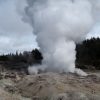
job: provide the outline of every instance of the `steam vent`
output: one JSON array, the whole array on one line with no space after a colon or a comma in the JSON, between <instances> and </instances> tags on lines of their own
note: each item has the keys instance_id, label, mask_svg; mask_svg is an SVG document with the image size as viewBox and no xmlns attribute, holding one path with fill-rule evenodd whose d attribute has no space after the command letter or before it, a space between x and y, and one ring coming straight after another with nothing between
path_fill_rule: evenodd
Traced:
<instances>
[{"instance_id":1,"label":"steam vent","mask_svg":"<svg viewBox=\"0 0 100 100\"><path fill-rule=\"evenodd\" d=\"M100 0L0 0L0 100L100 100Z\"/></svg>"}]
</instances>

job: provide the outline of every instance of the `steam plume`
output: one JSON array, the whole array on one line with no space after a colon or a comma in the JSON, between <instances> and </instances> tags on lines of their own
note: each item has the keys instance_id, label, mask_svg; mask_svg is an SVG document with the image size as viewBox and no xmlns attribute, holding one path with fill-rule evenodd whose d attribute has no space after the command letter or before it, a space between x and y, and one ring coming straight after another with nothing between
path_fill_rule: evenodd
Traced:
<instances>
[{"instance_id":1,"label":"steam plume","mask_svg":"<svg viewBox=\"0 0 100 100\"><path fill-rule=\"evenodd\" d=\"M45 69L51 71L63 72L61 71L69 72L77 72L75 68L75 58L76 60L75 44L83 40L87 34L91 29L97 19L97 16L95 15L99 15L99 10L98 10L100 6L98 5L100 4L99 0L96 0L95 2L92 0L26 0L26 5L22 11L23 11L23 21L29 23L33 29L33 33L37 36L37 41L40 48L40 50L43 54L44 58L42 66L36 66L37 70L40 69ZM29 73L31 69L31 74L32 72L32 67L29 67ZM78 70L78 74L79 72L81 70ZM84 75L86 74L84 73L83 73ZM36 73L36 68L35 71Z\"/></svg>"}]
</instances>

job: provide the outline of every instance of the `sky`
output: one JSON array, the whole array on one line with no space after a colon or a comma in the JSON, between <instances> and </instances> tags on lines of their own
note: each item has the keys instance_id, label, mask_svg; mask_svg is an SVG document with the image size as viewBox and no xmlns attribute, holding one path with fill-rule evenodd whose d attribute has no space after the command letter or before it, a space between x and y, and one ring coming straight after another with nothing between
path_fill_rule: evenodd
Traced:
<instances>
[{"instance_id":1,"label":"sky","mask_svg":"<svg viewBox=\"0 0 100 100\"><path fill-rule=\"evenodd\" d=\"M13 52L20 51L18 52L29 51L27 50L31 51L33 49L37 47L37 45L35 41L35 37L32 33L32 28L27 24L22 21L21 20L21 16L17 13L16 8L16 3L15 5L16 1L15 3L16 0L0 0L0 54Z\"/></svg>"},{"instance_id":2,"label":"sky","mask_svg":"<svg viewBox=\"0 0 100 100\"><path fill-rule=\"evenodd\" d=\"M32 32L32 28L28 25L30 24L24 23L21 19L21 17L16 10L16 0L0 0L0 54L15 53L16 51L21 52L26 51L30 51L38 46L37 45L37 44L35 40L36 37L34 36ZM100 36L100 23L98 22L88 35L87 38L96 37Z\"/></svg>"}]
</instances>

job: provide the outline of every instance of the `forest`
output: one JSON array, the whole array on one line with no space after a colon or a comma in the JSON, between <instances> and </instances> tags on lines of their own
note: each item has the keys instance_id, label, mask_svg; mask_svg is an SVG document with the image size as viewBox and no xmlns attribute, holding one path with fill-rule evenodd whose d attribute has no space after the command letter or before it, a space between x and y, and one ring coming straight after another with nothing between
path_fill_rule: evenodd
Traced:
<instances>
[{"instance_id":1,"label":"forest","mask_svg":"<svg viewBox=\"0 0 100 100\"><path fill-rule=\"evenodd\" d=\"M81 44L77 44L76 49L77 52L76 57L77 58L76 61L76 66L80 67L80 68L84 69L88 68L89 69L99 69L100 71L100 38L90 38L92 39L88 39L82 42Z\"/></svg>"},{"instance_id":2,"label":"forest","mask_svg":"<svg viewBox=\"0 0 100 100\"><path fill-rule=\"evenodd\" d=\"M5 55L1 55L0 58L0 65L2 65L8 69L13 70L13 69L16 70L26 70L28 66L30 66L34 64L41 64L42 62L43 57L41 52L37 49L33 49L33 50L29 52L30 51L25 51L22 53L20 53L16 52L16 54L12 54L12 53Z\"/></svg>"},{"instance_id":3,"label":"forest","mask_svg":"<svg viewBox=\"0 0 100 100\"><path fill-rule=\"evenodd\" d=\"M76 45L76 67L83 69L88 69L95 70L93 69L100 70L100 38L92 38L90 39L85 40L81 43ZM20 53L16 52L16 54L12 54L12 53L5 55L0 55L0 64L4 65L7 68L19 70L23 69L22 70L27 68L28 66L36 64L42 64L43 56L41 52L37 49L33 49L33 50L29 52L30 51L25 51L22 53Z\"/></svg>"}]
</instances>

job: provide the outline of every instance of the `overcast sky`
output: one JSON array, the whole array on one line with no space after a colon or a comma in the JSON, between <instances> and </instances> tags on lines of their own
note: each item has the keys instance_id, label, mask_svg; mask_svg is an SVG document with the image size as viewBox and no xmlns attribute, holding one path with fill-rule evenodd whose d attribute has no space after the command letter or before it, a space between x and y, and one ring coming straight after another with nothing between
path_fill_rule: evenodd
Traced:
<instances>
[{"instance_id":1,"label":"overcast sky","mask_svg":"<svg viewBox=\"0 0 100 100\"><path fill-rule=\"evenodd\" d=\"M13 52L20 51L32 50L32 49L37 47L37 45L35 41L35 37L32 33L32 29L29 25L24 23L24 22L21 21L21 17L16 11L16 0L0 0L0 54ZM98 23L87 37L89 38L95 36L95 37L100 36L100 24Z\"/></svg>"},{"instance_id":2,"label":"overcast sky","mask_svg":"<svg viewBox=\"0 0 100 100\"><path fill-rule=\"evenodd\" d=\"M0 53L3 53L16 52L16 50L18 51L31 50L36 47L35 36L33 36L32 32L32 28L27 24L26 24L21 21L21 16L16 12L16 8L15 1L17 0L0 0Z\"/></svg>"}]
</instances>

